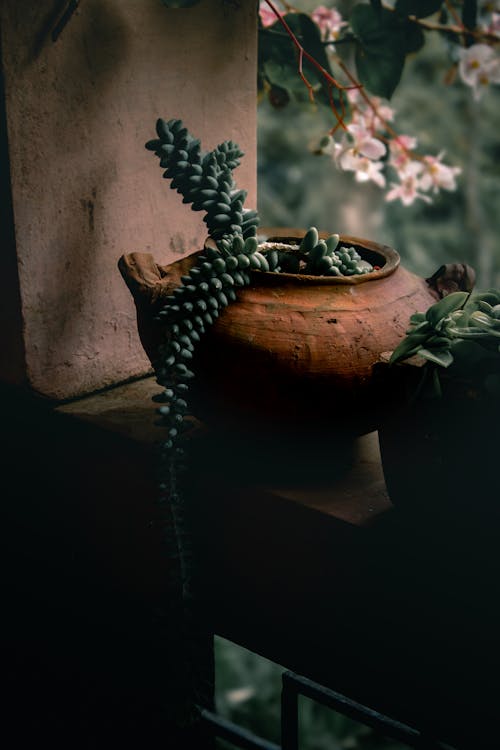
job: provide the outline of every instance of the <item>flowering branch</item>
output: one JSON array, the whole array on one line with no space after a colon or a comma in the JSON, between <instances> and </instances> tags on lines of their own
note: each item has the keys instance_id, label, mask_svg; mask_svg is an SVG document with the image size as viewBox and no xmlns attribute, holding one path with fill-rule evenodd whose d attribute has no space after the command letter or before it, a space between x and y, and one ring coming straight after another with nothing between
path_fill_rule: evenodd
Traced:
<instances>
[{"instance_id":1,"label":"flowering branch","mask_svg":"<svg viewBox=\"0 0 500 750\"><path fill-rule=\"evenodd\" d=\"M386 196L387 200L399 199L406 206L418 199L431 203L430 192L435 194L442 189L452 191L456 189L456 177L461 170L443 163L443 152L435 156L416 153L417 138L399 133L391 124L395 113L376 93L388 98L399 81L406 53L417 51L424 43L422 30L444 32L460 45L458 71L462 82L471 87L477 101L490 83L500 83L500 61L492 47L500 41L500 13L492 13L488 27L480 23L474 28L467 28L448 0L443 0L453 20L453 24L442 24L412 15L406 17L382 4L378 11L367 5L355 5L351 18L351 30L339 39L341 31L348 25L334 8L319 7L307 16L317 25L319 37L312 45L319 56L326 51L330 60L345 76L349 85L343 85L304 47L277 5L278 0L261 0L261 20L266 29L278 21L285 33L273 32L291 40L298 56L298 75L306 87L311 101L315 101L315 88L304 72L304 59L317 71L326 88L329 106L335 117L336 123L322 143L319 152L330 154L339 169L354 172L357 182L373 181L383 189L386 185L385 171L389 171L396 180L391 182ZM357 76L353 73L345 62L335 54L335 44L348 41L356 44ZM305 14L282 1L287 13ZM380 53L384 53L385 67L378 73ZM351 122L346 124L346 97L348 102ZM340 126L344 132L338 141L334 138ZM465 39L480 41L465 48ZM339 108L333 91L338 91Z\"/></svg>"}]
</instances>

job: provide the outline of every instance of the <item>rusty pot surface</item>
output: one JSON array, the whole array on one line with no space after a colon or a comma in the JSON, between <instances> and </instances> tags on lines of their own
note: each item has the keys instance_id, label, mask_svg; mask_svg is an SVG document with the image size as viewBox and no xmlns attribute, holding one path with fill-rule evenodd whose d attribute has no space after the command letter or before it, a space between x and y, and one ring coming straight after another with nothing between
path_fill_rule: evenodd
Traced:
<instances>
[{"instance_id":1,"label":"rusty pot surface","mask_svg":"<svg viewBox=\"0 0 500 750\"><path fill-rule=\"evenodd\" d=\"M377 428L377 395L371 383L372 368L384 352L392 351L404 335L411 314L425 309L437 299L425 281L400 266L398 252L388 247L352 236L341 236L342 245L354 245L363 258L381 268L365 275L346 277L311 276L299 274L253 272L251 286L238 291L238 299L225 310L197 346L192 368L197 375L192 394L193 413L210 423L237 429L283 431L293 429L339 431L359 434ZM121 269L137 302L141 338L150 357L154 361L157 342L153 333L152 317L161 302L195 261L195 255L164 268L156 266L150 256L135 254L122 260ZM304 230L266 230L268 236L299 243ZM131 269L135 274L135 282L130 281ZM138 281L137 266L142 268Z\"/></svg>"}]
</instances>

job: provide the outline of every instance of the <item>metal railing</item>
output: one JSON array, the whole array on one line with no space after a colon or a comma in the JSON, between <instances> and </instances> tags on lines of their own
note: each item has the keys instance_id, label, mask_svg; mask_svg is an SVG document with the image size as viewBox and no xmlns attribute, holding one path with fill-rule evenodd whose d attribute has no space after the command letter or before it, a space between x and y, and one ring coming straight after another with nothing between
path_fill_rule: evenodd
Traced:
<instances>
[{"instance_id":1,"label":"metal railing","mask_svg":"<svg viewBox=\"0 0 500 750\"><path fill-rule=\"evenodd\" d=\"M371 728L387 739L397 740L416 750L454 750L451 746L443 743L418 730L367 707L300 675L287 671L282 674L281 719L281 746L277 745L206 709L201 708L201 718L210 734L225 740L241 750L299 750L299 696L304 696L341 714Z\"/></svg>"}]
</instances>

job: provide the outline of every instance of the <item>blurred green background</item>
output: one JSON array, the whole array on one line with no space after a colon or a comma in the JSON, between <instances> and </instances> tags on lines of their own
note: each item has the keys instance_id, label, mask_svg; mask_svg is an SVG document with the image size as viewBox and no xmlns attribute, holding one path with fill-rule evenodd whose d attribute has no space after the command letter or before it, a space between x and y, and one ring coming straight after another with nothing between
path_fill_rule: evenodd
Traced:
<instances>
[{"instance_id":1,"label":"blurred green background","mask_svg":"<svg viewBox=\"0 0 500 750\"><path fill-rule=\"evenodd\" d=\"M331 113L310 105L289 105L277 110L265 99L259 105L259 157L258 168L259 210L262 225L300 227L315 225L324 230L366 237L397 248L407 268L425 277L430 276L443 262L468 262L477 270L477 287L500 286L500 248L497 240L500 226L500 207L497 202L500 191L500 144L498 122L500 87L490 87L480 102L474 102L471 91L458 81L446 86L443 80L450 67L449 49L445 39L436 33L427 35L424 49L407 62L400 85L391 102L396 111L395 129L399 132L417 137L419 153L437 155L442 149L446 151L445 163L462 168L456 193L441 191L431 206L419 201L409 207L384 201L384 191L373 185L358 185L351 173L339 173L330 157L313 155L321 138L334 124ZM218 709L224 715L279 744L281 668L227 641L217 638L216 647ZM301 750L401 750L403 746L376 736L369 730L303 698L300 707ZM319 3L303 1L294 3L299 9L312 10ZM346 17L352 3L339 1L336 6ZM221 750L230 746L220 742Z\"/></svg>"},{"instance_id":2,"label":"blurred green background","mask_svg":"<svg viewBox=\"0 0 500 750\"><path fill-rule=\"evenodd\" d=\"M222 715L249 729L258 735L279 744L280 740L280 704L281 676L283 668L236 645L221 638L216 638L215 646L216 664L217 708ZM387 740L368 728L301 696L299 700L299 746L301 750L405 750L407 745ZM233 750L233 746L218 739L218 750Z\"/></svg>"}]
</instances>

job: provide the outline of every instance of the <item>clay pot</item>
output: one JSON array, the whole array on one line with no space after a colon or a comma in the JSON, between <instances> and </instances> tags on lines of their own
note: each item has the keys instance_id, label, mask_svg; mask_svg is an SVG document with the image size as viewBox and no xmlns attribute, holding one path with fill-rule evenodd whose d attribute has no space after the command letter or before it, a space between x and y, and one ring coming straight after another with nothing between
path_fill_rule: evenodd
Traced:
<instances>
[{"instance_id":1,"label":"clay pot","mask_svg":"<svg viewBox=\"0 0 500 750\"><path fill-rule=\"evenodd\" d=\"M395 406L378 427L382 462L386 483L392 503L406 512L425 521L440 519L450 528L458 524L469 526L475 519L482 523L488 517L497 530L500 517L497 486L498 471L497 466L498 423L500 416L500 398L486 393L472 381L441 377L442 395L438 397L414 397L423 374L421 367L406 364L393 369L385 382L391 382Z\"/></svg>"},{"instance_id":2,"label":"clay pot","mask_svg":"<svg viewBox=\"0 0 500 750\"><path fill-rule=\"evenodd\" d=\"M371 382L372 369L383 353L392 351L403 336L411 313L425 309L437 299L425 281L400 266L398 253L387 246L350 236L341 236L343 244L354 245L362 257L380 268L369 274L347 277L321 277L297 274L253 272L251 286L239 291L238 300L225 310L197 347L192 368L197 375L191 399L194 413L209 423L237 429L287 433L291 430L360 434L376 428L378 419L377 394ZM195 261L194 255L165 267L157 266L149 254L134 254L121 259L120 268L137 303L139 330L143 344L153 363L159 334L151 321L164 296L168 295ZM305 230L265 230L268 236L298 244Z\"/></svg>"}]
</instances>

